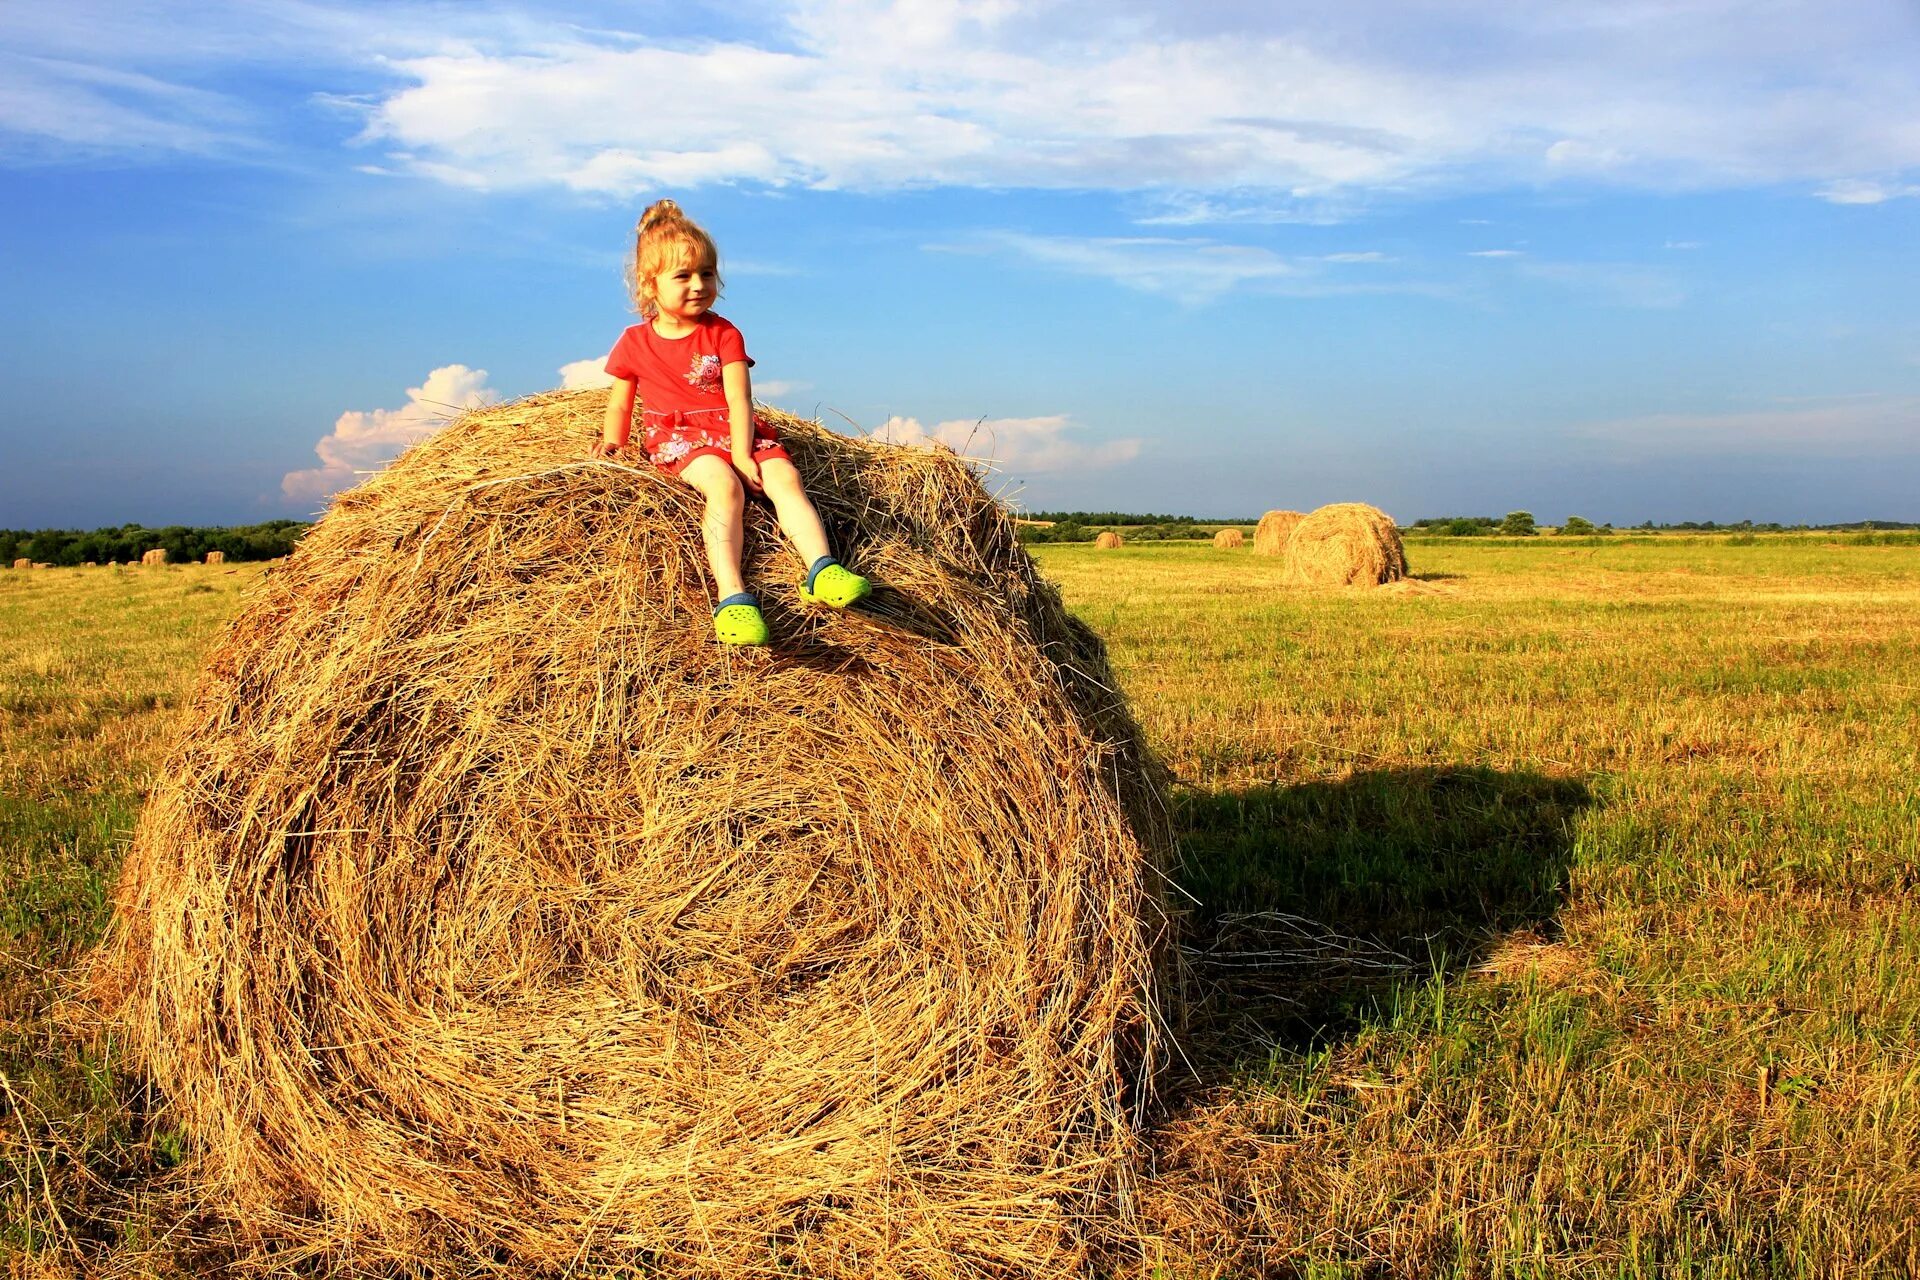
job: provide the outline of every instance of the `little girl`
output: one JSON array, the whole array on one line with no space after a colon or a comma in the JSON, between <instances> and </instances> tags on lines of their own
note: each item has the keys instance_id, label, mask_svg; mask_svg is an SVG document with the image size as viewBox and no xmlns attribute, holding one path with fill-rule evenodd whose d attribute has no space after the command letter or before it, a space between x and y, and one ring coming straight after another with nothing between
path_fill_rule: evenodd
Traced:
<instances>
[{"instance_id":1,"label":"little girl","mask_svg":"<svg viewBox=\"0 0 1920 1280\"><path fill-rule=\"evenodd\" d=\"M719 598L713 617L717 638L729 645L765 645L769 639L765 620L741 576L743 487L771 499L780 525L809 566L800 591L804 599L842 609L871 593L868 580L847 570L832 556L820 519L773 427L753 413L748 358L739 329L709 309L720 290L716 248L709 234L685 217L675 202L662 199L646 209L639 222L628 280L643 323L626 328L607 359L604 370L615 379L596 456L609 456L627 445L636 390L642 403L643 445L652 463L701 491L707 501L701 530Z\"/></svg>"}]
</instances>

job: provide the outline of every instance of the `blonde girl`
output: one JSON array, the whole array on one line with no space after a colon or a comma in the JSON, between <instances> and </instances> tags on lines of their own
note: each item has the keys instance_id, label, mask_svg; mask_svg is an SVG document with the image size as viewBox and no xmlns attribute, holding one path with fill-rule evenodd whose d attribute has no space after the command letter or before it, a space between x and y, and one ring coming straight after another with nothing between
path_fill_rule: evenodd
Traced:
<instances>
[{"instance_id":1,"label":"blonde girl","mask_svg":"<svg viewBox=\"0 0 1920 1280\"><path fill-rule=\"evenodd\" d=\"M842 609L871 593L868 580L845 569L832 555L821 521L773 427L753 413L748 358L740 330L710 309L721 288L715 242L670 199L650 205L639 222L628 280L643 322L625 329L604 366L614 380L596 456L610 456L628 444L636 395L641 402L642 444L652 463L700 491L706 500L702 531L718 599L713 615L716 634L725 645L764 645L769 641L765 620L741 576L743 513L749 491L771 500L781 528L809 566L800 589L804 599Z\"/></svg>"}]
</instances>

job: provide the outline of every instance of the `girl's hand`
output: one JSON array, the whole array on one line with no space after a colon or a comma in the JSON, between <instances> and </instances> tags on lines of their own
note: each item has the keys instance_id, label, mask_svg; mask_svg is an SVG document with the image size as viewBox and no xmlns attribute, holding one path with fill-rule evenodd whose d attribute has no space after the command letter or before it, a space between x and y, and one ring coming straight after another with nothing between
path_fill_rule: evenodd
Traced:
<instances>
[{"instance_id":1,"label":"girl's hand","mask_svg":"<svg viewBox=\"0 0 1920 1280\"><path fill-rule=\"evenodd\" d=\"M754 493L760 493L764 491L757 463L750 454L735 453L732 459L732 464L739 473L745 485Z\"/></svg>"},{"instance_id":2,"label":"girl's hand","mask_svg":"<svg viewBox=\"0 0 1920 1280\"><path fill-rule=\"evenodd\" d=\"M596 458L614 458L626 447L603 439L594 444L590 452L590 456Z\"/></svg>"}]
</instances>

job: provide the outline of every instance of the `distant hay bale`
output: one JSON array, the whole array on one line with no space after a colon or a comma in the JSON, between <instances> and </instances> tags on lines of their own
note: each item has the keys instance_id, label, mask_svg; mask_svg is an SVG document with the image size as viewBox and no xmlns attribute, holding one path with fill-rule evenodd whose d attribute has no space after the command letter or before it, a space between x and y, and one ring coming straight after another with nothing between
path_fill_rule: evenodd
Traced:
<instances>
[{"instance_id":1,"label":"distant hay bale","mask_svg":"<svg viewBox=\"0 0 1920 1280\"><path fill-rule=\"evenodd\" d=\"M1067 614L974 472L954 454L849 439L771 411L844 560L882 585L866 606L838 613L799 600L802 565L760 505L749 513L746 567L776 637L768 651L725 650L713 640L698 494L656 470L583 457L600 430L605 392L558 393L470 412L334 503L216 644L174 751L141 817L94 974L96 997L199 1151L196 1194L263 1263L313 1257L337 1272L854 1277L1087 1275L1128 1209L1158 1043L1158 966L1175 962L1159 892L1169 843L1158 779L1096 637Z\"/></svg>"},{"instance_id":2,"label":"distant hay bale","mask_svg":"<svg viewBox=\"0 0 1920 1280\"><path fill-rule=\"evenodd\" d=\"M1125 539L1117 532L1109 530L1100 533L1094 540L1095 547L1101 549L1114 549L1123 546Z\"/></svg>"},{"instance_id":3,"label":"distant hay bale","mask_svg":"<svg viewBox=\"0 0 1920 1280\"><path fill-rule=\"evenodd\" d=\"M1320 507L1300 521L1290 534L1286 550L1285 574L1289 582L1305 585L1377 585L1404 579L1408 569L1401 537L1393 520L1380 509L1361 503L1340 503Z\"/></svg>"},{"instance_id":4,"label":"distant hay bale","mask_svg":"<svg viewBox=\"0 0 1920 1280\"><path fill-rule=\"evenodd\" d=\"M41 570L53 568L52 562L33 562L32 568Z\"/></svg>"},{"instance_id":5,"label":"distant hay bale","mask_svg":"<svg viewBox=\"0 0 1920 1280\"><path fill-rule=\"evenodd\" d=\"M1288 539L1293 529L1305 518L1303 513L1286 509L1268 511L1261 518L1256 527L1253 540L1253 549L1256 554L1276 556L1285 554Z\"/></svg>"},{"instance_id":6,"label":"distant hay bale","mask_svg":"<svg viewBox=\"0 0 1920 1280\"><path fill-rule=\"evenodd\" d=\"M153 548L143 553L141 560L142 565L164 565L168 563L168 551L164 548Z\"/></svg>"},{"instance_id":7,"label":"distant hay bale","mask_svg":"<svg viewBox=\"0 0 1920 1280\"><path fill-rule=\"evenodd\" d=\"M1242 530L1235 528L1225 528L1216 532L1213 539L1213 546L1218 549L1236 549L1242 547L1246 540Z\"/></svg>"},{"instance_id":8,"label":"distant hay bale","mask_svg":"<svg viewBox=\"0 0 1920 1280\"><path fill-rule=\"evenodd\" d=\"M108 567L116 568L120 567L120 563L117 559L108 561Z\"/></svg>"},{"instance_id":9,"label":"distant hay bale","mask_svg":"<svg viewBox=\"0 0 1920 1280\"><path fill-rule=\"evenodd\" d=\"M210 565L219 565L224 564L226 558L223 551L217 550L209 550L205 556L205 564Z\"/></svg>"},{"instance_id":10,"label":"distant hay bale","mask_svg":"<svg viewBox=\"0 0 1920 1280\"><path fill-rule=\"evenodd\" d=\"M13 561L12 568L16 570L24 570L33 568L33 562L28 558L17 558Z\"/></svg>"},{"instance_id":11,"label":"distant hay bale","mask_svg":"<svg viewBox=\"0 0 1920 1280\"><path fill-rule=\"evenodd\" d=\"M98 566L96 561L89 560L84 562L82 567L87 568L93 568Z\"/></svg>"}]
</instances>

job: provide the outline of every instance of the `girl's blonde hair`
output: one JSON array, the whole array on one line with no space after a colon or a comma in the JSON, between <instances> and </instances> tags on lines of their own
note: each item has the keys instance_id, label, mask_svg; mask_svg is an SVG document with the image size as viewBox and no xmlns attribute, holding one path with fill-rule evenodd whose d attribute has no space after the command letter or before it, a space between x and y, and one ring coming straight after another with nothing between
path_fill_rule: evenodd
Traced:
<instances>
[{"instance_id":1,"label":"girl's blonde hair","mask_svg":"<svg viewBox=\"0 0 1920 1280\"><path fill-rule=\"evenodd\" d=\"M643 317L650 317L658 310L652 283L656 276L690 261L693 265L710 267L714 275L714 289L717 297L723 284L718 272L718 250L709 234L686 216L676 202L670 199L662 199L647 207L637 223L634 251L626 272L627 282L635 307Z\"/></svg>"}]
</instances>

